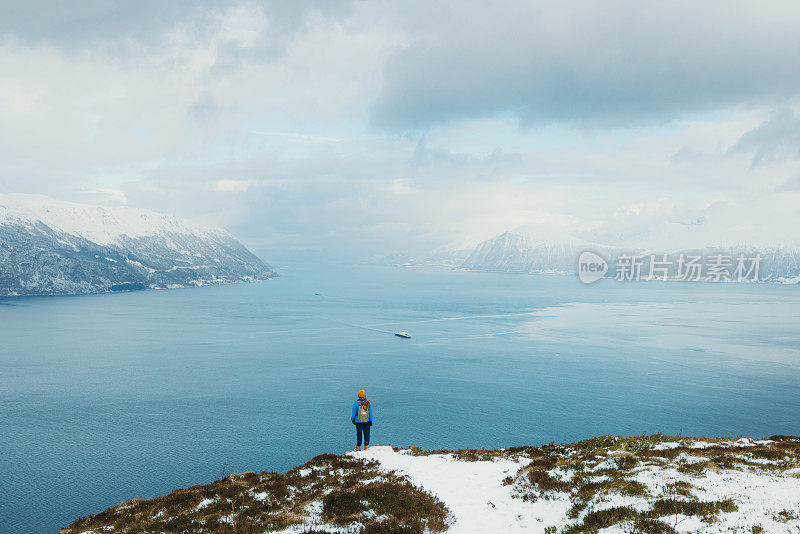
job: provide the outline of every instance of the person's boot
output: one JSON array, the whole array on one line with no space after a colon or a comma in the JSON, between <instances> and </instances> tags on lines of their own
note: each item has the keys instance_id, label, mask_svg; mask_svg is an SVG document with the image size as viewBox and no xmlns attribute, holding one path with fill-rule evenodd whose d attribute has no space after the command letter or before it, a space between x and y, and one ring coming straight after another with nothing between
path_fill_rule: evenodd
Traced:
<instances>
[{"instance_id":1,"label":"person's boot","mask_svg":"<svg viewBox=\"0 0 800 534\"><path fill-rule=\"evenodd\" d=\"M368 449L368 445L365 444L364 446L364 450L367 450Z\"/></svg>"},{"instance_id":2,"label":"person's boot","mask_svg":"<svg viewBox=\"0 0 800 534\"><path fill-rule=\"evenodd\" d=\"M356 451L360 451L361 449L360 445L359 447L358 445L355 449Z\"/></svg>"}]
</instances>

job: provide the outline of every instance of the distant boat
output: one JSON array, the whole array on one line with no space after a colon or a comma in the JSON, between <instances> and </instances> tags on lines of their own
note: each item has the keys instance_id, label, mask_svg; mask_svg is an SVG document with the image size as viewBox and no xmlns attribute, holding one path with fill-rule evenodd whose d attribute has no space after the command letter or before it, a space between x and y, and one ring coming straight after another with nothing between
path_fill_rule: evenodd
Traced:
<instances>
[{"instance_id":1,"label":"distant boat","mask_svg":"<svg viewBox=\"0 0 800 534\"><path fill-rule=\"evenodd\" d=\"M409 339L412 337L411 336L408 332L404 331L398 331L400 332L395 332L395 334L393 335L400 337Z\"/></svg>"},{"instance_id":2,"label":"distant boat","mask_svg":"<svg viewBox=\"0 0 800 534\"><path fill-rule=\"evenodd\" d=\"M315 292L315 295L319 296L321 293L319 292Z\"/></svg>"}]
</instances>

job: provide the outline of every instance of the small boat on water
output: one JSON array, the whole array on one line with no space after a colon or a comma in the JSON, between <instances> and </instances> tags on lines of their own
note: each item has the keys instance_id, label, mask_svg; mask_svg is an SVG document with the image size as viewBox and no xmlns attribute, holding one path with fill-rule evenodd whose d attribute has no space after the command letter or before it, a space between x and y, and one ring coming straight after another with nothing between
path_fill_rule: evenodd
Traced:
<instances>
[{"instance_id":1,"label":"small boat on water","mask_svg":"<svg viewBox=\"0 0 800 534\"><path fill-rule=\"evenodd\" d=\"M395 334L393 335L400 337L409 339L412 337L411 336L408 332L404 331L398 331L400 332L395 332Z\"/></svg>"},{"instance_id":2,"label":"small boat on water","mask_svg":"<svg viewBox=\"0 0 800 534\"><path fill-rule=\"evenodd\" d=\"M322 294L319 292L315 292L315 296L316 294L318 296Z\"/></svg>"}]
</instances>

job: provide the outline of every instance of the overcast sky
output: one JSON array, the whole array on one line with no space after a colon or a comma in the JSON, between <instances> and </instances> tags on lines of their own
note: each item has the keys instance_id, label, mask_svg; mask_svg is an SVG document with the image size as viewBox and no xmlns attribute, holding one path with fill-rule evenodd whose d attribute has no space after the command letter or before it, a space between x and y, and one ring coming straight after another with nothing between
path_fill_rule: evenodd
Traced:
<instances>
[{"instance_id":1,"label":"overcast sky","mask_svg":"<svg viewBox=\"0 0 800 534\"><path fill-rule=\"evenodd\" d=\"M149 208L224 226L269 261L313 251L336 258L368 259L392 253L422 255L434 249L465 248L508 229L525 225L608 240L649 232L657 236L674 235L676 225L710 242L800 243L800 4L794 2L682 2L375 1L183 2L28 1L0 3L0 192L36 193L79 202Z\"/></svg>"}]
</instances>

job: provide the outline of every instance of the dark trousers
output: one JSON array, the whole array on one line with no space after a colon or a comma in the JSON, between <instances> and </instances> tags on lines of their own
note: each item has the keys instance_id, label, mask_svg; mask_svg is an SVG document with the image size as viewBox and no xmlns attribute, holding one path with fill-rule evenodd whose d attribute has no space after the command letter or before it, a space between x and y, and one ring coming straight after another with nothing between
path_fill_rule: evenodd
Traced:
<instances>
[{"instance_id":1,"label":"dark trousers","mask_svg":"<svg viewBox=\"0 0 800 534\"><path fill-rule=\"evenodd\" d=\"M365 446L368 446L370 441L370 422L366 422L362 423L360 422L356 422L357 444L360 447L362 444L362 433L363 435L363 442Z\"/></svg>"}]
</instances>

